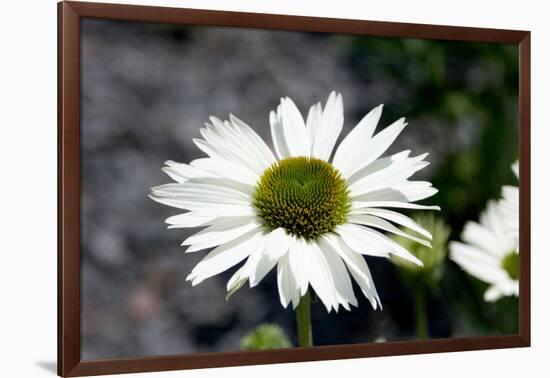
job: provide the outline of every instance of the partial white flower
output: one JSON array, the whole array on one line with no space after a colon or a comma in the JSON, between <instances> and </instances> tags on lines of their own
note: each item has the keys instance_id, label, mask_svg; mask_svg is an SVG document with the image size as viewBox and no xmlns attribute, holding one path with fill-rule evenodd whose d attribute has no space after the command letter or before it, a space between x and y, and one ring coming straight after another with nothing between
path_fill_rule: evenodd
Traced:
<instances>
[{"instance_id":1,"label":"partial white flower","mask_svg":"<svg viewBox=\"0 0 550 378\"><path fill-rule=\"evenodd\" d=\"M518 296L519 290L519 252L517 246L517 237L507 232L508 215L501 205L495 201L490 201L485 211L481 214L480 223L468 222L463 231L461 238L464 242L450 242L450 258L459 265L467 272L490 285L483 296L486 301L494 301L504 296Z\"/></svg>"},{"instance_id":2,"label":"partial white flower","mask_svg":"<svg viewBox=\"0 0 550 378\"><path fill-rule=\"evenodd\" d=\"M232 115L228 122L212 117L201 131L202 138L193 141L208 157L195 160L188 164L168 161L163 170L176 182L152 188L151 198L158 202L187 211L166 219L171 228L206 227L184 241L190 252L213 248L186 278L195 285L244 261L227 283L228 297L248 281L250 287L256 286L272 269L276 268L280 302L286 308L291 301L294 309L311 286L328 311L357 305L350 274L375 309L380 303L367 263L362 255L385 257L396 255L420 265L419 259L380 231L398 234L429 246L431 234L408 217L393 209L440 209L436 206L428 206L411 203L430 197L438 191L428 182L408 180L415 173L429 164L424 160L427 154L411 157L408 150L386 157L381 157L407 124L403 118L374 135L382 110L381 104L365 116L335 149L344 121L342 96L332 92L323 108L320 103L312 106L305 120L292 100L285 97L269 117L275 154L247 124ZM417 234L406 233L395 225L405 227Z\"/></svg>"},{"instance_id":3,"label":"partial white flower","mask_svg":"<svg viewBox=\"0 0 550 378\"><path fill-rule=\"evenodd\" d=\"M519 248L519 187L510 185L506 185L502 187L502 198L500 201L500 205L502 208L504 219L505 232L514 238ZM517 160L511 167L515 175L519 179L519 163Z\"/></svg>"}]
</instances>

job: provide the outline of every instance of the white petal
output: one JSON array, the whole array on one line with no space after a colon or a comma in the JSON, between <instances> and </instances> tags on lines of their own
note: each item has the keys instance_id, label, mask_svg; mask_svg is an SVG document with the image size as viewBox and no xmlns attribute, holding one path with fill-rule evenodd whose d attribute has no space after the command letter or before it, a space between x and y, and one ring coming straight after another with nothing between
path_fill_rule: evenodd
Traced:
<instances>
[{"instance_id":1,"label":"white petal","mask_svg":"<svg viewBox=\"0 0 550 378\"><path fill-rule=\"evenodd\" d=\"M289 260L288 255L284 255L279 261L277 265L277 282L281 305L286 308L296 295L297 289L297 285L293 275L290 268Z\"/></svg>"},{"instance_id":2,"label":"white petal","mask_svg":"<svg viewBox=\"0 0 550 378\"><path fill-rule=\"evenodd\" d=\"M487 208L481 215L480 219L480 223L489 230L492 234L497 235L498 242L496 244L500 247L501 257L517 247L517 242L519 237L519 233L510 233L511 229L510 226L515 223L516 225L516 232L519 225L519 203L516 211L512 214L506 213L506 210L501 201L489 201Z\"/></svg>"},{"instance_id":3,"label":"white petal","mask_svg":"<svg viewBox=\"0 0 550 378\"><path fill-rule=\"evenodd\" d=\"M355 197L369 193L378 190L387 188L392 189L397 185L403 182L419 170L427 166L429 163L422 160L428 155L427 153L415 157L397 161L385 168L366 176L352 184L349 188L353 197Z\"/></svg>"},{"instance_id":4,"label":"white petal","mask_svg":"<svg viewBox=\"0 0 550 378\"><path fill-rule=\"evenodd\" d=\"M365 296L370 302L372 307L376 309L378 304L382 307L368 266L364 258L350 250L346 243L338 237L331 235L329 236L323 236L323 238L328 244L334 252L338 253L344 262Z\"/></svg>"},{"instance_id":5,"label":"white petal","mask_svg":"<svg viewBox=\"0 0 550 378\"><path fill-rule=\"evenodd\" d=\"M431 183L422 181L405 181L400 184L394 186L390 188L379 189L371 191L367 189L366 193L354 197L354 201L358 203L369 202L415 202L432 196L438 192L438 190L432 187Z\"/></svg>"},{"instance_id":6,"label":"white petal","mask_svg":"<svg viewBox=\"0 0 550 378\"><path fill-rule=\"evenodd\" d=\"M362 154L358 159L359 163L353 166L348 167L341 173L347 178L357 171L361 169L377 159L387 150L404 128L407 125L404 118L401 118L374 136L369 142L364 145Z\"/></svg>"},{"instance_id":7,"label":"white petal","mask_svg":"<svg viewBox=\"0 0 550 378\"><path fill-rule=\"evenodd\" d=\"M250 254L245 263L232 277L228 282L227 287L228 293L225 299L227 299L241 287L242 287L247 280L250 280L250 287L254 286L252 283L252 277L258 270L264 256L265 256L266 236L261 236L253 247L253 252Z\"/></svg>"},{"instance_id":8,"label":"white petal","mask_svg":"<svg viewBox=\"0 0 550 378\"><path fill-rule=\"evenodd\" d=\"M519 296L519 282L514 280L508 279L499 282L493 284L488 288L484 294L484 300L486 301L493 302L505 296Z\"/></svg>"},{"instance_id":9,"label":"white petal","mask_svg":"<svg viewBox=\"0 0 550 378\"><path fill-rule=\"evenodd\" d=\"M254 250L254 246L262 236L260 232L254 230L234 240L219 246L206 255L195 267L185 280L192 281L193 287L206 279L224 271L239 263L251 254Z\"/></svg>"},{"instance_id":10,"label":"white petal","mask_svg":"<svg viewBox=\"0 0 550 378\"><path fill-rule=\"evenodd\" d=\"M274 230L265 236L263 253L259 257L254 269L250 272L250 286L255 287L288 251L290 238L282 228L278 229Z\"/></svg>"},{"instance_id":11,"label":"white petal","mask_svg":"<svg viewBox=\"0 0 550 378\"><path fill-rule=\"evenodd\" d=\"M171 183L158 186L151 188L152 193L157 196L177 198L184 200L194 201L193 200L209 202L212 198L212 203L245 204L250 203L250 195L243 192L224 185L214 185L198 182L194 182L190 180L184 184L176 183ZM225 184L226 179L218 179Z\"/></svg>"},{"instance_id":12,"label":"white petal","mask_svg":"<svg viewBox=\"0 0 550 378\"><path fill-rule=\"evenodd\" d=\"M497 285L492 285L485 291L484 296L484 300L488 302L493 302L499 299L504 296L500 289Z\"/></svg>"},{"instance_id":13,"label":"white petal","mask_svg":"<svg viewBox=\"0 0 550 378\"><path fill-rule=\"evenodd\" d=\"M216 117L210 117L212 124L206 124L206 127L201 129L200 132L205 141L199 140L195 141L198 147L211 157L220 160L227 160L239 163L249 168L259 175L270 165L269 162L256 152L255 153L256 144L243 136L243 132L236 126L229 122L225 123Z\"/></svg>"},{"instance_id":14,"label":"white petal","mask_svg":"<svg viewBox=\"0 0 550 378\"><path fill-rule=\"evenodd\" d=\"M306 261L304 256L308 251L307 245L305 241L300 238L291 237L289 245L289 253L288 251L290 269L294 277L301 296L305 295L307 290L309 281L308 281Z\"/></svg>"},{"instance_id":15,"label":"white petal","mask_svg":"<svg viewBox=\"0 0 550 378\"><path fill-rule=\"evenodd\" d=\"M296 286L298 285L296 283L295 286L292 292L291 302L292 304L292 309L295 310L300 302L302 297L300 289ZM296 277L294 277L294 282L296 282Z\"/></svg>"},{"instance_id":16,"label":"white petal","mask_svg":"<svg viewBox=\"0 0 550 378\"><path fill-rule=\"evenodd\" d=\"M376 216L388 220L404 227L406 227L414 231L431 240L432 236L430 232L425 229L420 225L409 217L397 212L389 210L383 209L379 209L367 208L364 210L364 214L368 214Z\"/></svg>"},{"instance_id":17,"label":"white petal","mask_svg":"<svg viewBox=\"0 0 550 378\"><path fill-rule=\"evenodd\" d=\"M235 191L241 192L250 197L254 190L254 186L240 182L231 179L219 177L219 178L206 177L202 178L195 178L188 180L185 184L186 188L190 185L206 185L210 186L219 187L223 190L229 189ZM205 188L207 189L216 190L211 188Z\"/></svg>"},{"instance_id":18,"label":"white petal","mask_svg":"<svg viewBox=\"0 0 550 378\"><path fill-rule=\"evenodd\" d=\"M372 202L413 202L427 198L437 193L437 189L433 188L429 182L415 181L406 181L401 184L395 186L391 188L378 189L355 197L354 200L357 204Z\"/></svg>"},{"instance_id":19,"label":"white petal","mask_svg":"<svg viewBox=\"0 0 550 378\"><path fill-rule=\"evenodd\" d=\"M165 163L166 167L163 167L162 170L175 181L179 183L183 183L192 178L209 177L216 177L216 175L191 166L187 164L174 162L175 161L166 161Z\"/></svg>"},{"instance_id":20,"label":"white petal","mask_svg":"<svg viewBox=\"0 0 550 378\"><path fill-rule=\"evenodd\" d=\"M168 228L188 228L205 226L209 224L218 217L210 217L198 216L192 212L171 216L164 221L169 224Z\"/></svg>"},{"instance_id":21,"label":"white petal","mask_svg":"<svg viewBox=\"0 0 550 378\"><path fill-rule=\"evenodd\" d=\"M318 245L326 260L329 268L331 269L331 273L333 280L335 292L338 301L342 306L348 310L350 310L348 303L350 303L354 306L357 306L357 300L354 294L350 277L340 256L328 243L325 239L322 238L318 241Z\"/></svg>"},{"instance_id":22,"label":"white petal","mask_svg":"<svg viewBox=\"0 0 550 378\"><path fill-rule=\"evenodd\" d=\"M219 177L222 177L230 179L250 185L255 185L261 177L247 167L237 162L225 160L220 160L209 158L201 158L193 161L189 164L192 166L211 173Z\"/></svg>"},{"instance_id":23,"label":"white petal","mask_svg":"<svg viewBox=\"0 0 550 378\"><path fill-rule=\"evenodd\" d=\"M508 250L502 246L502 234L493 233L491 230L477 223L469 221L471 222L467 222L462 233L462 240L467 243L477 247L481 250L491 253L498 258L503 257L504 254L510 252L511 248Z\"/></svg>"},{"instance_id":24,"label":"white petal","mask_svg":"<svg viewBox=\"0 0 550 378\"><path fill-rule=\"evenodd\" d=\"M277 112L271 111L269 117L271 133L274 146L276 154L279 159L283 159L291 156L290 150L285 138L283 125L282 120L282 114L281 105L278 105Z\"/></svg>"},{"instance_id":25,"label":"white petal","mask_svg":"<svg viewBox=\"0 0 550 378\"><path fill-rule=\"evenodd\" d=\"M255 211L250 205L237 205L222 203L220 202L216 203L209 200L205 200L201 202L184 200L177 198L159 196L152 194L148 197L157 202L180 209L189 210L195 212L200 212L201 216L208 217L225 217L248 216L255 215Z\"/></svg>"},{"instance_id":26,"label":"white petal","mask_svg":"<svg viewBox=\"0 0 550 378\"><path fill-rule=\"evenodd\" d=\"M361 120L350 132L344 139L339 146L336 151L332 164L341 171L345 175L358 165L363 164L363 160L365 153L365 145L371 138L382 114L383 105L379 105L373 109L366 115Z\"/></svg>"},{"instance_id":27,"label":"white petal","mask_svg":"<svg viewBox=\"0 0 550 378\"><path fill-rule=\"evenodd\" d=\"M305 253L303 254L304 260L304 266L307 272L308 280L315 292L326 308L327 312L330 312L332 308L338 309L338 302L333 284L333 279L331 270L326 260L324 255L315 243L304 243Z\"/></svg>"},{"instance_id":28,"label":"white petal","mask_svg":"<svg viewBox=\"0 0 550 378\"><path fill-rule=\"evenodd\" d=\"M410 154L411 150L405 150L398 153L385 157L377 159L354 173L354 174L347 178L349 185L353 184L359 180L369 175L378 171L386 168L390 166L395 162L404 160L408 158Z\"/></svg>"},{"instance_id":29,"label":"white petal","mask_svg":"<svg viewBox=\"0 0 550 378\"><path fill-rule=\"evenodd\" d=\"M278 259L287 253L289 248L292 236L288 235L284 228L277 228L269 233L266 237L266 254L272 259Z\"/></svg>"},{"instance_id":30,"label":"white petal","mask_svg":"<svg viewBox=\"0 0 550 378\"><path fill-rule=\"evenodd\" d=\"M519 161L516 161L512 166L511 168L514 173L519 180Z\"/></svg>"},{"instance_id":31,"label":"white petal","mask_svg":"<svg viewBox=\"0 0 550 378\"><path fill-rule=\"evenodd\" d=\"M199 179L191 179L183 184L167 184L152 188L151 198L156 201L177 208L200 212L201 216L218 216L222 217L227 216L254 215L255 213L251 205L250 194L244 192L254 190L250 186L226 179L218 178L203 178Z\"/></svg>"},{"instance_id":32,"label":"white petal","mask_svg":"<svg viewBox=\"0 0 550 378\"><path fill-rule=\"evenodd\" d=\"M508 274L500 267L501 260L476 248L460 242L450 242L450 258L459 265L467 272L483 281L490 283L496 283L506 279Z\"/></svg>"},{"instance_id":33,"label":"white petal","mask_svg":"<svg viewBox=\"0 0 550 378\"><path fill-rule=\"evenodd\" d=\"M404 197L407 201L413 202L422 200L430 197L436 194L439 190L431 186L431 182L421 181L405 181L401 183L394 186L393 188L396 192L400 194L399 200Z\"/></svg>"},{"instance_id":34,"label":"white petal","mask_svg":"<svg viewBox=\"0 0 550 378\"><path fill-rule=\"evenodd\" d=\"M239 269L233 275L228 282L226 287L227 291L226 298L225 296L226 301L239 289L245 284L248 278L244 273L245 273L247 269L246 264Z\"/></svg>"},{"instance_id":35,"label":"white petal","mask_svg":"<svg viewBox=\"0 0 550 378\"><path fill-rule=\"evenodd\" d=\"M508 296L519 296L519 281L517 280L512 280L512 279L508 277L507 279L502 281L498 283L499 289L503 295Z\"/></svg>"},{"instance_id":36,"label":"white petal","mask_svg":"<svg viewBox=\"0 0 550 378\"><path fill-rule=\"evenodd\" d=\"M276 159L272 152L262 139L252 128L242 121L230 113L230 118L231 122L240 133L241 141L248 141L247 146L257 153L258 158L263 160L266 168L270 166L276 162Z\"/></svg>"},{"instance_id":37,"label":"white petal","mask_svg":"<svg viewBox=\"0 0 550 378\"><path fill-rule=\"evenodd\" d=\"M397 201L389 200L391 201L354 201L352 204L352 212L362 209L367 208L378 208L382 207L397 208L413 209L420 210L440 210L440 206L433 206L421 205L412 203Z\"/></svg>"},{"instance_id":38,"label":"white petal","mask_svg":"<svg viewBox=\"0 0 550 378\"><path fill-rule=\"evenodd\" d=\"M407 234L383 219L374 216L362 214L358 214L354 215L348 215L348 221L356 224L378 228L409 239L417 242L431 249L431 244L429 241Z\"/></svg>"},{"instance_id":39,"label":"white petal","mask_svg":"<svg viewBox=\"0 0 550 378\"><path fill-rule=\"evenodd\" d=\"M194 138L193 141L196 146L203 152L212 158L220 160L231 160L229 161L235 160L240 161L240 159L235 159L232 153L228 153L227 151L220 151L205 140L197 138Z\"/></svg>"},{"instance_id":40,"label":"white petal","mask_svg":"<svg viewBox=\"0 0 550 378\"><path fill-rule=\"evenodd\" d=\"M328 98L321 118L319 127L317 128L312 140L312 156L329 162L335 144L342 129L344 120L342 95L332 92Z\"/></svg>"},{"instance_id":41,"label":"white petal","mask_svg":"<svg viewBox=\"0 0 550 378\"><path fill-rule=\"evenodd\" d=\"M186 252L193 252L214 247L218 245L224 244L237 238L253 230L259 230L262 226L255 221L255 217L234 217L236 218L224 219L223 221L210 226L187 238L181 245L190 245Z\"/></svg>"},{"instance_id":42,"label":"white petal","mask_svg":"<svg viewBox=\"0 0 550 378\"><path fill-rule=\"evenodd\" d=\"M345 224L338 227L336 231L344 242L356 253L388 258L390 253L421 266L423 265L421 261L400 245L384 235L372 229L352 224Z\"/></svg>"},{"instance_id":43,"label":"white petal","mask_svg":"<svg viewBox=\"0 0 550 378\"><path fill-rule=\"evenodd\" d=\"M347 246L356 253L363 254L367 254L372 256L389 258L389 256L391 249L386 245L378 241L368 234L364 232L362 227L351 224L345 224L340 226L336 230L336 232Z\"/></svg>"},{"instance_id":44,"label":"white petal","mask_svg":"<svg viewBox=\"0 0 550 378\"><path fill-rule=\"evenodd\" d=\"M309 110L306 122L306 130L309 137L310 141L314 141L315 136L319 131L321 127L321 122L323 114L322 104L318 103L311 106ZM313 146L312 144L310 152L313 152Z\"/></svg>"},{"instance_id":45,"label":"white petal","mask_svg":"<svg viewBox=\"0 0 550 378\"><path fill-rule=\"evenodd\" d=\"M248 139L243 137L231 123L225 123L215 117L210 117L212 125L206 123L206 128L202 128L200 131L205 141L210 144L211 148L224 157L222 160L227 160L237 162L248 167L260 176L270 164L255 152L253 146L249 143ZM216 158L214 155L210 157Z\"/></svg>"},{"instance_id":46,"label":"white petal","mask_svg":"<svg viewBox=\"0 0 550 378\"><path fill-rule=\"evenodd\" d=\"M282 122L284 138L289 149L291 156L309 156L310 145L310 141L306 131L305 123L298 109L292 100L289 97L281 99Z\"/></svg>"}]
</instances>

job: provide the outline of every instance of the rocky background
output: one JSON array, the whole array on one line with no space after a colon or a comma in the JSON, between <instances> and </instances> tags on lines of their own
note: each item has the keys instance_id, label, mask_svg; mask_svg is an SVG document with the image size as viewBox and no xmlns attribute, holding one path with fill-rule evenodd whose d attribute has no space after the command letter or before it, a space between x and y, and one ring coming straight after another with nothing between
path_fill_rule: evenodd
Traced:
<instances>
[{"instance_id":1,"label":"rocky background","mask_svg":"<svg viewBox=\"0 0 550 378\"><path fill-rule=\"evenodd\" d=\"M216 276L193 288L184 279L204 253L185 254L179 244L190 234L185 230L167 230L163 220L178 211L147 199L150 187L171 181L159 170L166 159L187 162L202 155L191 141L211 114L225 119L232 112L251 126L270 144L268 114L283 96L290 96L304 112L311 103L325 100L332 89L343 93L345 110L345 134L372 107L384 102L385 110L380 124L386 125L405 115L410 124L391 149L412 149L414 153L430 152L432 165L421 175L441 190L431 201L443 207L442 215L457 237L465 220L475 219L489 197L494 199L503 183L514 183L508 165L517 158L517 49L512 46L318 34L232 28L190 27L84 19L82 23L82 108L81 123L82 183L82 357L88 359L238 350L241 337L258 325L268 321L282 326L294 342L294 314L280 306L273 273L253 290L244 288L225 302L225 285L232 272ZM328 314L319 303L313 306L314 337L316 345L353 343L414 338L411 297L390 263L374 258L368 260L385 310L373 311L364 299L356 310ZM484 284L468 278L449 262L442 294L429 299L429 326L431 338L509 332L514 323L501 324L495 308L487 308L480 299ZM513 309L518 302L501 304Z\"/></svg>"}]
</instances>

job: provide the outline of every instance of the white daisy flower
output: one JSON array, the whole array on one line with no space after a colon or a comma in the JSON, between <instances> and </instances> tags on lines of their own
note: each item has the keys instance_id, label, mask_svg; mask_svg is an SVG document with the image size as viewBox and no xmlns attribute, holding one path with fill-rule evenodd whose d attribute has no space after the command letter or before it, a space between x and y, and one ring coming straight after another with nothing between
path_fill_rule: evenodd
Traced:
<instances>
[{"instance_id":1,"label":"white daisy flower","mask_svg":"<svg viewBox=\"0 0 550 378\"><path fill-rule=\"evenodd\" d=\"M485 211L481 214L480 223L468 222L465 226L461 238L464 242L450 242L450 258L459 265L467 272L490 285L483 296L486 301L494 301L504 296L518 296L519 290L519 256L516 238L507 231L507 216L501 204L494 201L490 201Z\"/></svg>"},{"instance_id":2,"label":"white daisy flower","mask_svg":"<svg viewBox=\"0 0 550 378\"><path fill-rule=\"evenodd\" d=\"M275 154L247 124L232 115L224 122L213 116L201 131L202 139L194 139L195 145L209 156L187 164L168 161L163 169L176 182L152 188L151 199L187 211L167 219L170 228L207 227L183 241L188 253L213 248L186 278L195 285L244 261L227 283L228 297L247 282L253 288L276 266L280 302L286 308L291 302L294 309L311 286L328 311L357 306L350 274L374 308L381 304L367 264L362 255L385 257L396 255L420 265L420 261L397 243L379 231L385 231L404 236L426 245L430 245L431 234L408 217L388 208L401 209L440 209L436 206L426 206L411 203L431 196L438 191L428 182L408 180L415 173L429 164L424 160L427 154L411 157L407 151L380 158L407 124L403 118L373 136L382 112L382 105L375 108L365 116L335 149L344 122L342 96L333 92L329 96L324 109L320 103L312 105L305 121L291 98L282 98L277 110L271 112L269 117ZM407 234L390 222L414 231L418 236Z\"/></svg>"}]
</instances>

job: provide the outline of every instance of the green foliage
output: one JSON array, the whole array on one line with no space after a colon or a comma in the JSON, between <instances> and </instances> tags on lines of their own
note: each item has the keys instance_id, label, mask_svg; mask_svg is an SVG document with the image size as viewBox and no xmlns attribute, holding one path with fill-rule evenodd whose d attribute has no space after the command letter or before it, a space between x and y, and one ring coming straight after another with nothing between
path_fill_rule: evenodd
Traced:
<instances>
[{"instance_id":1,"label":"green foliage","mask_svg":"<svg viewBox=\"0 0 550 378\"><path fill-rule=\"evenodd\" d=\"M259 326L245 336L241 341L241 349L246 350L276 349L277 348L288 348L292 346L291 342L281 327L277 325L265 323Z\"/></svg>"},{"instance_id":2,"label":"green foliage","mask_svg":"<svg viewBox=\"0 0 550 378\"><path fill-rule=\"evenodd\" d=\"M427 178L440 191L428 201L442 208L440 215L450 229L450 239L458 240L466 221L478 219L488 200L499 198L502 185L517 184L509 165L518 158L518 49L515 45L375 37L366 36L358 39L338 39L347 62L366 89L365 108L362 112L381 102L385 103L385 119L392 120L406 115L415 140L430 148L432 167ZM488 334L513 333L517 331L518 298L508 297L493 303L486 303L482 297L488 285L473 278L445 258L442 262L435 252L434 257L444 275L437 273L426 282L427 275L414 274L414 270L401 264L398 271L405 286L430 284L441 300L451 320L454 334ZM436 287L433 283L434 278L440 283Z\"/></svg>"},{"instance_id":3,"label":"green foliage","mask_svg":"<svg viewBox=\"0 0 550 378\"><path fill-rule=\"evenodd\" d=\"M418 258L424 264L422 267L396 256L392 256L391 260L399 270L405 283L412 285L422 285L430 287L438 284L441 279L443 274L444 262L447 255L447 243L450 233L450 229L441 218L437 217L434 213L421 213L412 217L415 221L432 234L432 248L427 247L412 240L401 236L393 236L394 240L396 241Z\"/></svg>"}]
</instances>

